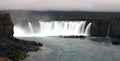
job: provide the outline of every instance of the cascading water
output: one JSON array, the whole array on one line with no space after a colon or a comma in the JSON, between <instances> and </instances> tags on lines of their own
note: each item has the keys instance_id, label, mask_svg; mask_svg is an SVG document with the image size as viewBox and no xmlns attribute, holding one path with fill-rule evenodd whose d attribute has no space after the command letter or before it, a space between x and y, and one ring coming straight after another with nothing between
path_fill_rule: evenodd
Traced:
<instances>
[{"instance_id":1,"label":"cascading water","mask_svg":"<svg viewBox=\"0 0 120 61\"><path fill-rule=\"evenodd\" d=\"M28 22L28 25L30 30L32 34L34 33L33 30L32 26L30 22Z\"/></svg>"},{"instance_id":2,"label":"cascading water","mask_svg":"<svg viewBox=\"0 0 120 61\"><path fill-rule=\"evenodd\" d=\"M23 28L19 28L21 27L15 25L14 28L14 36L17 37L31 37L29 36L34 37L37 36L35 37L44 36L67 36L74 35L81 36L79 35L89 36L90 34L90 28L92 23L90 23L86 26L88 27L85 27L86 23L86 21L54 21L46 22L40 21L38 22L39 24L39 28L37 29L33 29L33 27L31 23L32 22L28 22L28 25L30 32L29 34L25 33ZM39 30L39 33L34 33L34 30ZM18 30L19 31L22 30L20 34L19 34ZM22 32L22 36L21 34Z\"/></svg>"},{"instance_id":3,"label":"cascading water","mask_svg":"<svg viewBox=\"0 0 120 61\"><path fill-rule=\"evenodd\" d=\"M86 34L89 36L90 36L90 30L92 23L89 23L86 28L85 33Z\"/></svg>"},{"instance_id":4,"label":"cascading water","mask_svg":"<svg viewBox=\"0 0 120 61\"><path fill-rule=\"evenodd\" d=\"M105 37L109 38L110 29L111 25L111 23L109 23L107 32L107 36Z\"/></svg>"}]
</instances>

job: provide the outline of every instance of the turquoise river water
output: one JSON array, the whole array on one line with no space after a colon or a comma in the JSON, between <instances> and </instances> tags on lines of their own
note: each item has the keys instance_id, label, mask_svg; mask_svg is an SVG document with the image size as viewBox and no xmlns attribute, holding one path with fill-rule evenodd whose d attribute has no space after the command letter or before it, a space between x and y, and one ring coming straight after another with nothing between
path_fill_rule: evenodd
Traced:
<instances>
[{"instance_id":1,"label":"turquoise river water","mask_svg":"<svg viewBox=\"0 0 120 61\"><path fill-rule=\"evenodd\" d=\"M41 47L39 51L35 52L30 52L28 53L28 57L23 60L24 61L120 61L120 46L118 45L113 45L110 43L112 39L108 38L107 38L91 37L83 39L74 39L70 38L54 37L22 37L19 39L30 40L30 41L34 40L34 41L43 43L43 47Z\"/></svg>"}]
</instances>

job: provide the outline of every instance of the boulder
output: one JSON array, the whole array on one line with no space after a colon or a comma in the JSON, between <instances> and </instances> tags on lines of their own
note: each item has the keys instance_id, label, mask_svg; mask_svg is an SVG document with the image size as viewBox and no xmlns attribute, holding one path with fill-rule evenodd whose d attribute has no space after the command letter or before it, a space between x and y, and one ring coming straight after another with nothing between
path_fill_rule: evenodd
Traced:
<instances>
[{"instance_id":1,"label":"boulder","mask_svg":"<svg viewBox=\"0 0 120 61\"><path fill-rule=\"evenodd\" d=\"M111 42L113 43L111 44L116 45L120 45L120 41L116 40L115 40Z\"/></svg>"}]
</instances>

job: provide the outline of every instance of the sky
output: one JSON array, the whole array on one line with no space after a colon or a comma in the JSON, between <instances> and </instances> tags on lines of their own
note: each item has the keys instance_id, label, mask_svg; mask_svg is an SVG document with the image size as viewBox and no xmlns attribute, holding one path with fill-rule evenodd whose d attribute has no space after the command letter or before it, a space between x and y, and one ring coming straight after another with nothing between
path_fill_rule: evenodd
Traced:
<instances>
[{"instance_id":1,"label":"sky","mask_svg":"<svg viewBox=\"0 0 120 61\"><path fill-rule=\"evenodd\" d=\"M107 12L105 11L110 12L120 12L120 0L0 0L0 10L33 10L44 11L51 10L66 11L103 11Z\"/></svg>"}]
</instances>

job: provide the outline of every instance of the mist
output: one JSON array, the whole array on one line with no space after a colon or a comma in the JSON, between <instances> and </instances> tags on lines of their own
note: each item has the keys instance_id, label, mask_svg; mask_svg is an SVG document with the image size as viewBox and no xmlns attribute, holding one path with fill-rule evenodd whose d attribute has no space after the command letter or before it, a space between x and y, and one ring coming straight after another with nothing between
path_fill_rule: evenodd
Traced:
<instances>
[{"instance_id":1,"label":"mist","mask_svg":"<svg viewBox=\"0 0 120 61\"><path fill-rule=\"evenodd\" d=\"M0 10L29 10L44 11L52 10L63 11L100 11L105 12L103 11L108 12L120 12L120 7L119 9L120 5L120 0L0 0Z\"/></svg>"}]
</instances>

